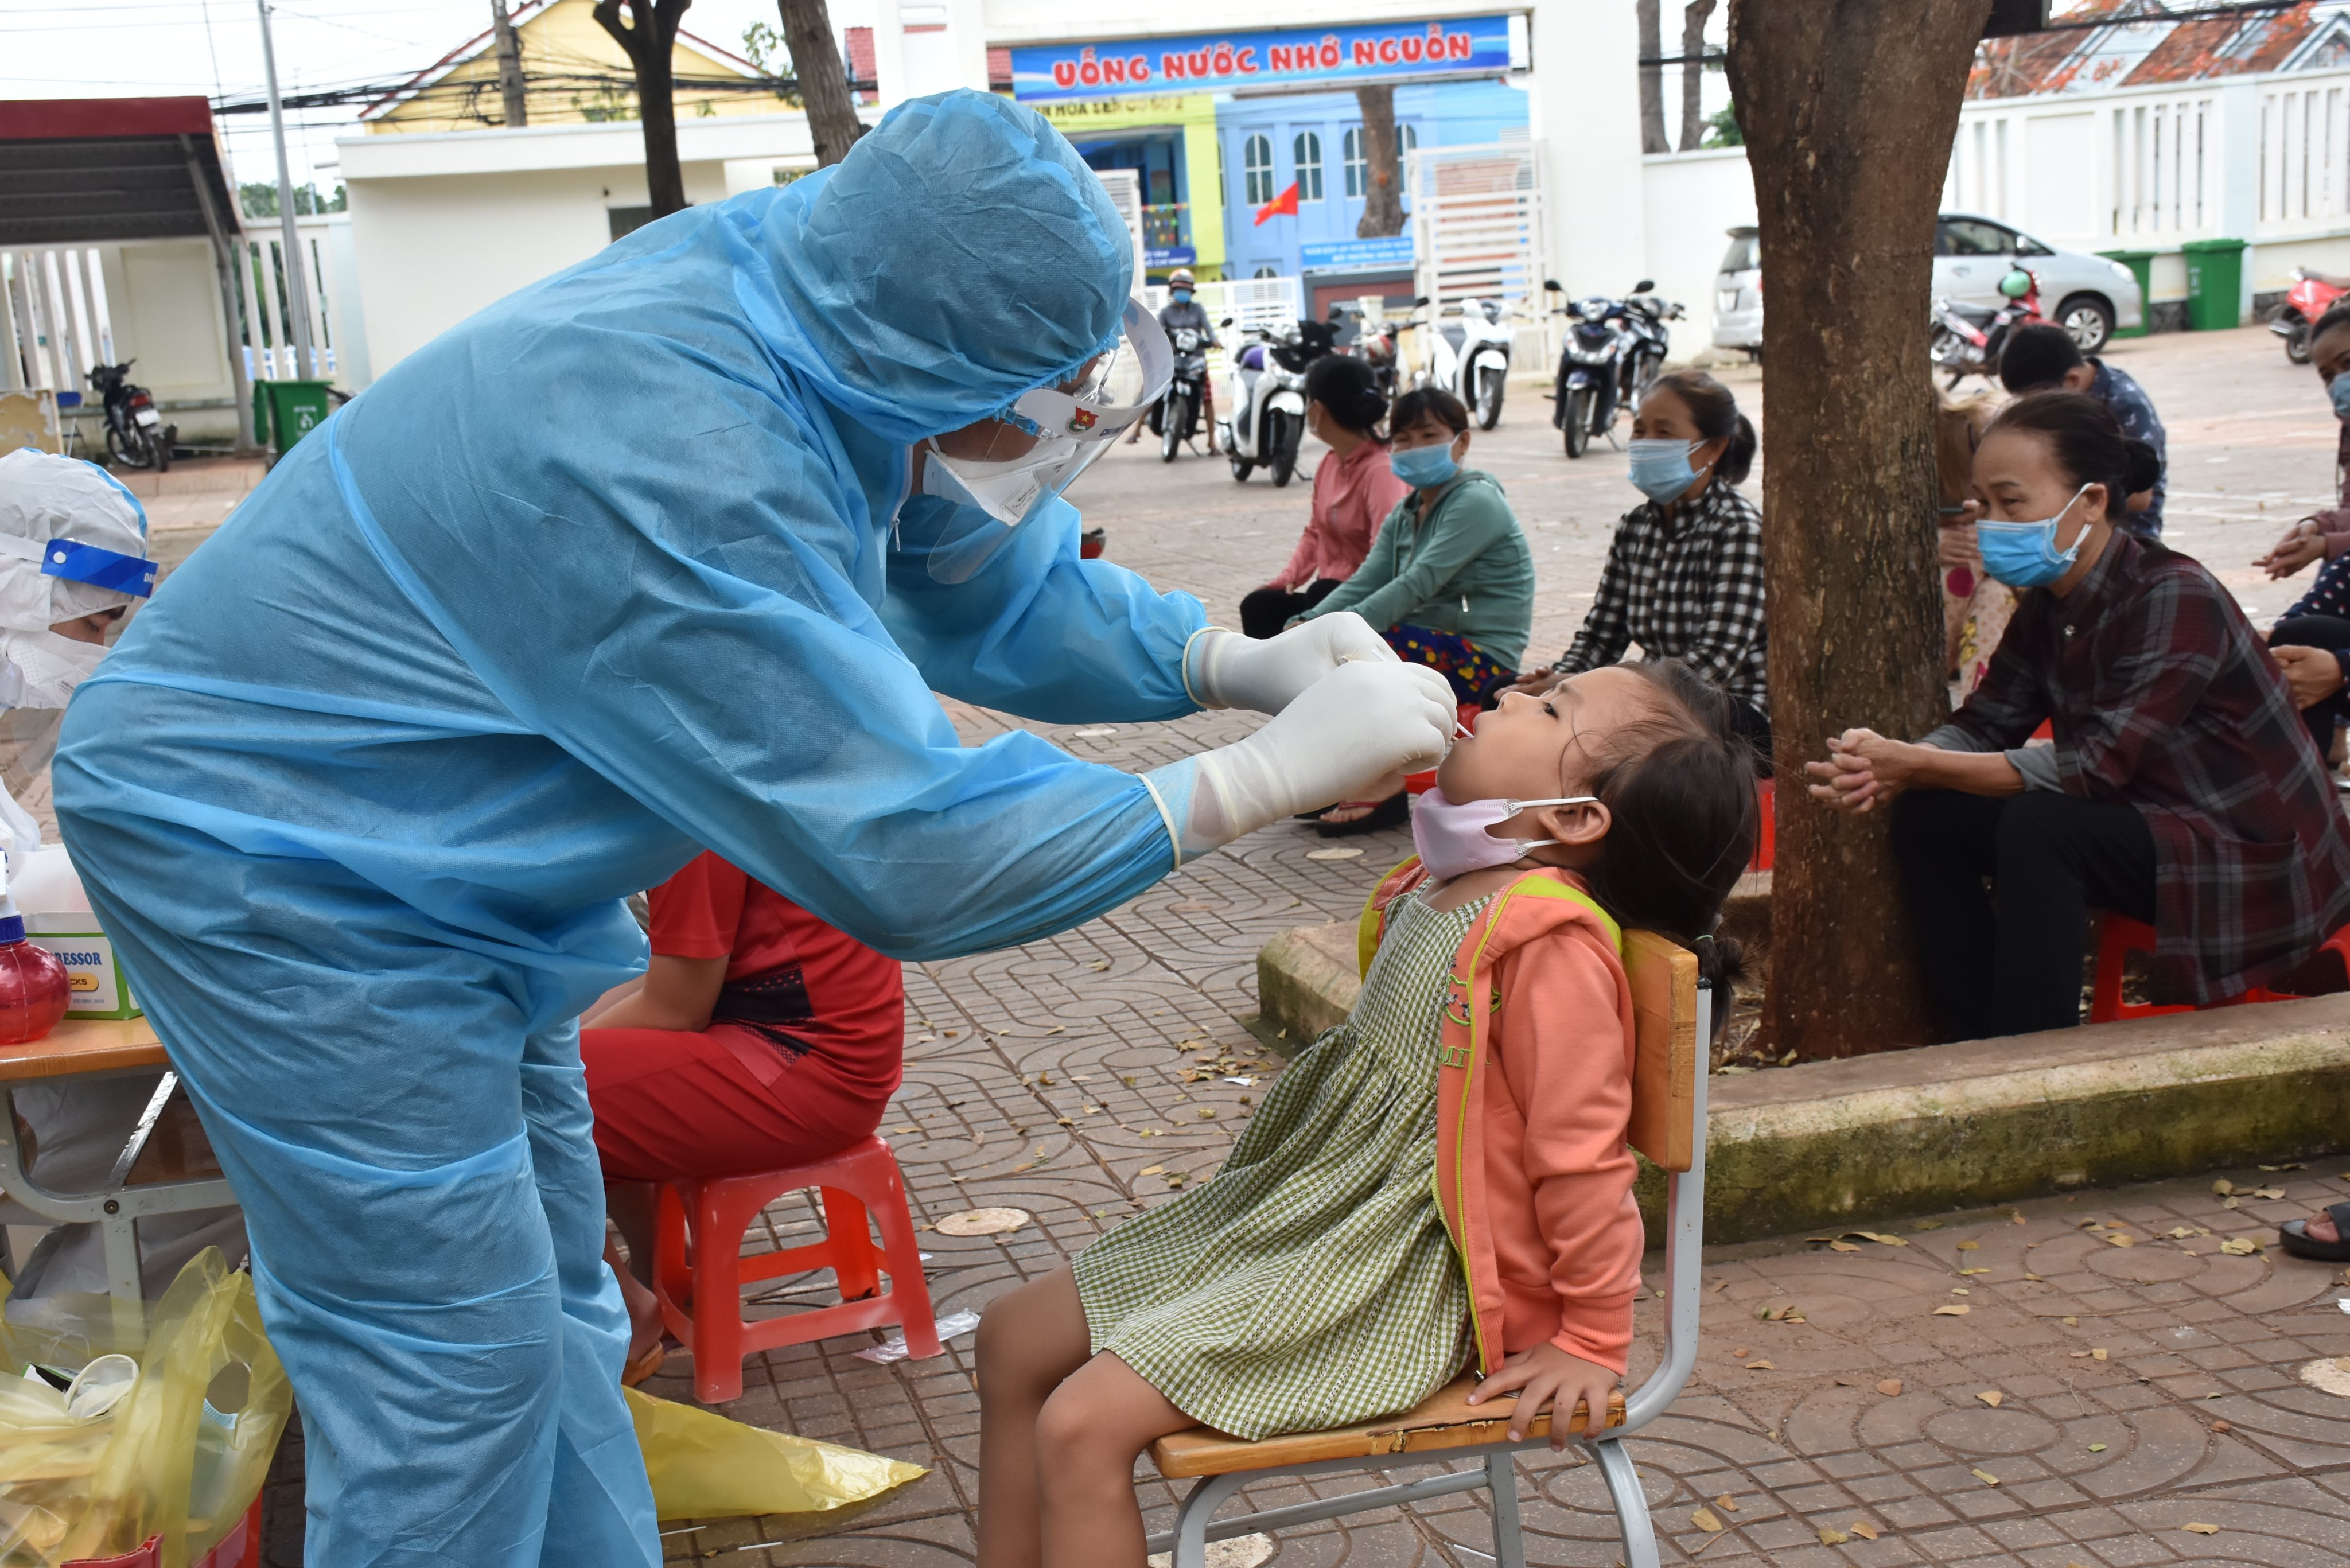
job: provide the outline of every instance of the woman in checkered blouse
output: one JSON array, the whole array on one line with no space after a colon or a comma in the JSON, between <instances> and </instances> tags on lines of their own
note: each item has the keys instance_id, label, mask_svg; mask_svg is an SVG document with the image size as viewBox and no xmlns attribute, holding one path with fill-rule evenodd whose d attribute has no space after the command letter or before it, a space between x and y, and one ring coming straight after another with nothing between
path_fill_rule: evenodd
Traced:
<instances>
[{"instance_id":1,"label":"woman in checkered blouse","mask_svg":"<svg viewBox=\"0 0 2350 1568\"><path fill-rule=\"evenodd\" d=\"M2155 925L2158 935L2150 989L2156 1004L2208 1004L2284 976L2350 917L2350 836L2325 768L2278 669L2229 592L2199 562L2116 528L2126 498L2150 484L2155 459L2095 398L2064 390L2029 395L2005 406L1985 432L1972 468L1987 569L2025 590L1981 684L1949 722L1914 744L1853 729L1830 743L1830 759L1807 764L1813 796L1848 813L1891 805L1893 841L1929 999L1948 1039L2004 1035L2077 1024L2088 910L2105 909ZM2020 524L2042 532L2012 535L1993 551L1990 524ZM2043 719L2053 722L2053 745L2027 743Z\"/></svg>"},{"instance_id":2,"label":"woman in checkered blouse","mask_svg":"<svg viewBox=\"0 0 2350 1568\"><path fill-rule=\"evenodd\" d=\"M1538 694L1565 677L1619 660L1635 642L1648 659L1677 658L1731 697L1737 728L1754 746L1766 775L1771 753L1761 512L1736 486L1746 479L1757 450L1756 433L1725 385L1701 371L1679 371L1659 378L1642 400L1633 423L1634 441L1686 441L1692 481L1685 490L1649 502L1623 515L1590 611L1568 651L1548 669L1530 671L1517 688Z\"/></svg>"}]
</instances>

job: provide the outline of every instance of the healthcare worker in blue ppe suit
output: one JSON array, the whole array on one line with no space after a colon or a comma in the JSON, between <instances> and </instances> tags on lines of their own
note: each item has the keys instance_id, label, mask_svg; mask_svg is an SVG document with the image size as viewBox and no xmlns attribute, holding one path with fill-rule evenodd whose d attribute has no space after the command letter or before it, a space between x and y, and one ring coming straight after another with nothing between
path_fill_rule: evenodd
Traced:
<instances>
[{"instance_id":1,"label":"healthcare worker in blue ppe suit","mask_svg":"<svg viewBox=\"0 0 2350 1568\"><path fill-rule=\"evenodd\" d=\"M960 91L902 105L829 171L670 217L473 317L402 362L303 442L169 582L74 701L52 775L65 838L244 1206L264 1313L305 1415L312 1564L654 1564L660 1558L649 1488L617 1381L629 1326L601 1252L602 1202L574 1021L589 1001L643 965L646 944L619 902L709 848L861 940L909 960L1000 948L1068 928L1135 896L1191 856L1440 755L1452 726L1450 690L1336 616L1262 645L1206 626L1198 602L1077 554L1078 518L1056 492L1155 395L1166 349L1129 300L1130 242L1098 181L1040 117L992 96ZM1151 721L1221 705L1274 715L1244 740L1139 776L1076 760L1025 732L963 748L932 691L1044 721Z\"/></svg>"}]
</instances>

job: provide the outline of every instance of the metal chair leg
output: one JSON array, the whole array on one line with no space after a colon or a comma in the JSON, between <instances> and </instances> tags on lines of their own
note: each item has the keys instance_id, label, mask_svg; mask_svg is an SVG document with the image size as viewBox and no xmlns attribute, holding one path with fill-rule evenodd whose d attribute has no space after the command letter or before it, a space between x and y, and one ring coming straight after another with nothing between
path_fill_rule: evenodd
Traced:
<instances>
[{"instance_id":1,"label":"metal chair leg","mask_svg":"<svg viewBox=\"0 0 2350 1568\"><path fill-rule=\"evenodd\" d=\"M1620 1441L1607 1440L1592 1444L1617 1512L1627 1568L1660 1568L1659 1555L1646 1496L1632 1461Z\"/></svg>"},{"instance_id":2,"label":"metal chair leg","mask_svg":"<svg viewBox=\"0 0 2350 1568\"><path fill-rule=\"evenodd\" d=\"M1170 1553L1170 1568L1204 1568L1208 1528L1216 1511L1250 1477L1245 1473L1203 1478L1193 1487L1180 1507Z\"/></svg>"},{"instance_id":3,"label":"metal chair leg","mask_svg":"<svg viewBox=\"0 0 2350 1568\"><path fill-rule=\"evenodd\" d=\"M1499 1568L1525 1568L1513 1454L1504 1451L1490 1455L1484 1463L1492 1496L1494 1553Z\"/></svg>"}]
</instances>

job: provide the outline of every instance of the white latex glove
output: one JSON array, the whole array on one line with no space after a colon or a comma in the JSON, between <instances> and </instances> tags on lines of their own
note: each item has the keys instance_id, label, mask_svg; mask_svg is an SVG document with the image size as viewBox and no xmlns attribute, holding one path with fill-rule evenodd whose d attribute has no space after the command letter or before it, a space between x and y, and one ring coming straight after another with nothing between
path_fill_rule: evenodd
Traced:
<instances>
[{"instance_id":1,"label":"white latex glove","mask_svg":"<svg viewBox=\"0 0 2350 1568\"><path fill-rule=\"evenodd\" d=\"M1278 713L1323 676L1347 662L1400 663L1388 643L1356 613L1341 610L1304 622L1267 639L1253 639L1221 628L1209 628L1194 637L1186 651L1185 676L1191 694L1205 708L1249 708L1268 714Z\"/></svg>"},{"instance_id":2,"label":"white latex glove","mask_svg":"<svg viewBox=\"0 0 2350 1568\"><path fill-rule=\"evenodd\" d=\"M1190 805L1178 846L1184 858L1201 855L1275 821L1344 800L1373 798L1390 793L1401 774L1432 767L1449 752L1457 717L1457 701L1447 679L1430 668L1393 660L1348 662L1317 680L1250 737L1153 773L1163 798L1188 783ZM1182 770L1191 770L1189 781L1168 777Z\"/></svg>"}]
</instances>

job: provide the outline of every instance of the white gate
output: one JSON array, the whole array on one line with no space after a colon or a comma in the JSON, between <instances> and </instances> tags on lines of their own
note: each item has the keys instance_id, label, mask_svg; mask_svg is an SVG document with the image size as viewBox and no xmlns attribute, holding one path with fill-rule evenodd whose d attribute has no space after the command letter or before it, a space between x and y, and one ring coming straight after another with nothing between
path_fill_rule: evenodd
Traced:
<instances>
[{"instance_id":1,"label":"white gate","mask_svg":"<svg viewBox=\"0 0 2350 1568\"><path fill-rule=\"evenodd\" d=\"M1471 299L1499 299L1520 315L1521 359L1548 360L1550 317L1544 309L1542 189L1538 148L1531 141L1516 140L1469 146L1418 149L1410 156L1409 181L1418 293L1431 300L1431 316ZM1523 341L1530 334L1539 338L1539 345Z\"/></svg>"},{"instance_id":2,"label":"white gate","mask_svg":"<svg viewBox=\"0 0 2350 1568\"><path fill-rule=\"evenodd\" d=\"M1145 275L1145 240L1139 171L1114 169L1097 171L1122 221L1128 230L1133 254L1133 277L1139 288Z\"/></svg>"}]
</instances>

